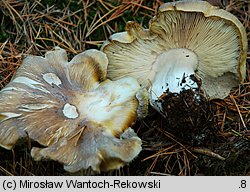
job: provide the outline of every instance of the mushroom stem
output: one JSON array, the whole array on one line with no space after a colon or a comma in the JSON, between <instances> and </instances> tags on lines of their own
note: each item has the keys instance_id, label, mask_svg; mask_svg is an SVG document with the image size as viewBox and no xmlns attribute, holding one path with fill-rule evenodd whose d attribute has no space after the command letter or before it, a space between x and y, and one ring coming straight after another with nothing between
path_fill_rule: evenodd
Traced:
<instances>
[{"instance_id":1,"label":"mushroom stem","mask_svg":"<svg viewBox=\"0 0 250 192\"><path fill-rule=\"evenodd\" d=\"M157 58L152 68L155 74L150 91L150 102L153 107L160 112L162 112L161 104L160 99L169 93L175 93L179 94L181 91L189 89L196 89L199 87L197 81L195 81L193 77L194 77L196 69L197 69L198 61L197 55L193 52L187 49L183 48L176 49L172 49L162 53Z\"/></svg>"}]
</instances>

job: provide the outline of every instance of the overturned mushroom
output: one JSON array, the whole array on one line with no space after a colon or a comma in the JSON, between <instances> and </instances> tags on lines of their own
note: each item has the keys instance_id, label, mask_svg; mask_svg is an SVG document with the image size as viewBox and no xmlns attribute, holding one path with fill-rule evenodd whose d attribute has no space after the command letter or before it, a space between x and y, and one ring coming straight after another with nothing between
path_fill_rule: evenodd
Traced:
<instances>
[{"instance_id":1,"label":"overturned mushroom","mask_svg":"<svg viewBox=\"0 0 250 192\"><path fill-rule=\"evenodd\" d=\"M54 51L50 51L46 53L45 57L33 56L28 56L23 62L12 81L0 92L0 145L7 149L11 149L19 138L25 137L27 135L32 139L40 143L45 148L39 148L33 147L31 153L34 158L38 160L45 158L56 160L64 164L67 171L74 172L79 170L92 168L92 170L97 172L117 169L134 159L141 150L141 141L130 127L135 121L138 115L145 115L146 109L144 103L144 93L140 88L139 83L133 78L124 78L114 81L106 79L106 73L108 61L105 54L96 50L89 50L77 55L68 63L66 52L62 49L57 47Z\"/></svg>"},{"instance_id":2,"label":"overturned mushroom","mask_svg":"<svg viewBox=\"0 0 250 192\"><path fill-rule=\"evenodd\" d=\"M207 98L223 98L227 96L232 88L244 80L245 76L245 67L247 51L247 39L244 27L236 17L227 11L215 7L204 1L178 1L164 4L160 7L157 15L151 20L149 29L142 28L138 23L132 22L127 23L126 32L117 33L111 36L110 39L103 44L102 49L107 55L109 60L108 73L108 77L115 80L126 76L130 76L135 78L150 91L150 102L158 111L162 111L161 98L170 93L178 94L184 90L194 90L201 89L205 94ZM199 100L199 95L195 94L195 99Z\"/></svg>"}]
</instances>

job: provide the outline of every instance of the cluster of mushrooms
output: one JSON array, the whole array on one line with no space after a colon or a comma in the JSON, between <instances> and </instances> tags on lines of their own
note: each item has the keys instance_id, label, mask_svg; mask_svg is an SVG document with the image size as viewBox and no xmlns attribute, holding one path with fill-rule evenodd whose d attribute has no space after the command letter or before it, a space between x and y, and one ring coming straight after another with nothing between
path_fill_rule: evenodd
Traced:
<instances>
[{"instance_id":1,"label":"cluster of mushrooms","mask_svg":"<svg viewBox=\"0 0 250 192\"><path fill-rule=\"evenodd\" d=\"M180 1L164 4L160 7L156 16L150 21L149 29L145 29L135 22L127 23L125 32L113 34L103 45L101 50L89 50L77 55L69 62L65 50L58 47L46 53L45 57L35 56L26 57L10 83L0 91L0 146L11 150L19 139L27 137L39 143L42 147L32 147L31 154L35 160L50 159L61 162L67 171L74 172L84 169L91 169L95 172L106 171L117 169L132 161L142 150L142 141L131 127L137 119L145 117L147 113L148 103L163 115L166 115L161 105L161 99L169 93L180 94L184 90L190 90L202 89L208 99L225 98L233 87L244 81L246 68L247 38L244 27L235 16L204 1ZM198 93L194 99L199 100Z\"/></svg>"}]
</instances>

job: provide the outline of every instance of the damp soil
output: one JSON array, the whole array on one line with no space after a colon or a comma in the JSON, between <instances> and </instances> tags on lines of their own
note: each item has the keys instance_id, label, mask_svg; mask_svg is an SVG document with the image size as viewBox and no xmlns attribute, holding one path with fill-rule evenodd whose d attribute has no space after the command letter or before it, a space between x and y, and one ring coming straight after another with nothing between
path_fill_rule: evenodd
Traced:
<instances>
[{"instance_id":1,"label":"damp soil","mask_svg":"<svg viewBox=\"0 0 250 192\"><path fill-rule=\"evenodd\" d=\"M235 175L250 175L250 144L249 139L241 135L227 135L233 127L239 125L241 121L238 119L221 121L220 116L220 112L218 112L218 103L223 102L222 100L208 100L200 88L180 91L180 94L166 92L164 97L160 100L164 117L150 108L150 115L139 125L138 134L142 139L144 143L143 151L135 161L130 166L131 170L137 170L132 174L137 175L143 174L146 175ZM228 119L230 119L230 109L223 109L227 111ZM231 112L232 118L237 115ZM135 168L140 164L140 170ZM223 123L223 131L221 123Z\"/></svg>"},{"instance_id":2,"label":"damp soil","mask_svg":"<svg viewBox=\"0 0 250 192\"><path fill-rule=\"evenodd\" d=\"M193 146L201 146L209 140L213 135L216 131L215 121L213 112L213 108L211 104L207 100L199 90L188 89L183 91L179 94L174 93L170 93L166 96L162 102L163 111L166 117L167 125L167 130L183 141L183 143L189 144Z\"/></svg>"}]
</instances>

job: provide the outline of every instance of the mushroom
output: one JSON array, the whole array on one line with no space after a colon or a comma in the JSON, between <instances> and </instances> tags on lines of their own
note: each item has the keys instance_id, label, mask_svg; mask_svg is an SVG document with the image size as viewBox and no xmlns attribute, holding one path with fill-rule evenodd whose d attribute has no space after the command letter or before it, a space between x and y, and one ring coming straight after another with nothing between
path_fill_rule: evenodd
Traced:
<instances>
[{"instance_id":1,"label":"mushroom","mask_svg":"<svg viewBox=\"0 0 250 192\"><path fill-rule=\"evenodd\" d=\"M45 54L45 57L31 56L26 57L10 83L0 91L0 145L7 149L12 149L18 139L22 138L28 135L31 139L41 144L41 147L33 147L31 151L32 157L36 160L40 160L44 158L52 159L63 163L66 171L75 172L81 169L87 169L91 168L94 172L107 171L119 168L125 164L131 161L138 155L141 150L141 140L136 134L131 127L139 115L145 115L146 109L145 91L141 89L139 84L133 77L123 78L116 81L112 81L106 78L108 60L105 54L96 50L88 50L75 56L69 63L67 60L67 56L65 51L57 46L54 51L50 51Z\"/></svg>"},{"instance_id":2,"label":"mushroom","mask_svg":"<svg viewBox=\"0 0 250 192\"><path fill-rule=\"evenodd\" d=\"M233 87L244 81L246 68L247 42L246 32L243 26L235 16L228 12L211 5L205 1L177 1L179 2L166 3L159 7L158 13L150 22L149 29L145 29L135 22L128 22L126 26L126 32L122 32L111 35L110 39L105 42L101 49L107 56L109 60L108 71L107 76L114 80L127 76L135 77L140 84L148 89L150 94L150 102L152 106L162 113L161 98L168 93L179 94L185 90L196 90L201 89L207 99L221 98L225 98ZM199 95L196 93L194 99L199 100Z\"/></svg>"}]
</instances>

